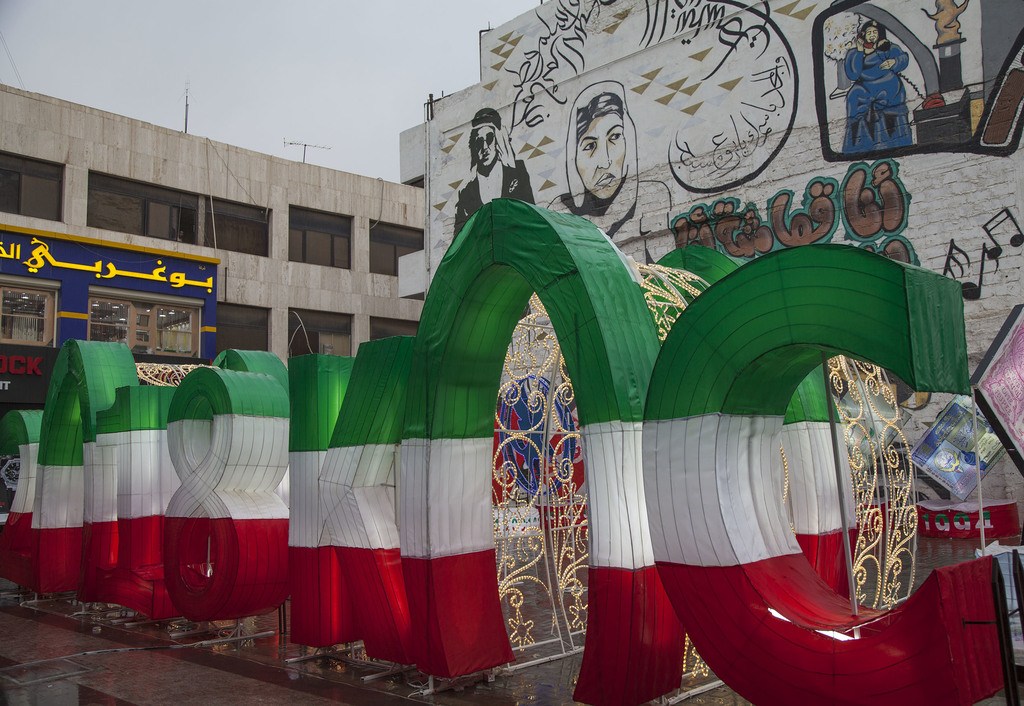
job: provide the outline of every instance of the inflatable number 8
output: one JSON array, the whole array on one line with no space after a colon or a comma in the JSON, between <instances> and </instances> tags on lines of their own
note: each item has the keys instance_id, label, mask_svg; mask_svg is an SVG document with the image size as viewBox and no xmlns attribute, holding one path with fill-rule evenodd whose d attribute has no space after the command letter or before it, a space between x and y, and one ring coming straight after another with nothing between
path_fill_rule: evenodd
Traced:
<instances>
[{"instance_id":1,"label":"inflatable number 8","mask_svg":"<svg viewBox=\"0 0 1024 706\"><path fill-rule=\"evenodd\" d=\"M176 392L169 412L168 439L170 458L182 482L167 508L164 542L166 587L175 605L191 620L229 619L264 613L279 605L287 595L287 557L288 509L274 492L288 468L288 394L279 382L270 375L205 368L191 372Z\"/></svg>"}]
</instances>

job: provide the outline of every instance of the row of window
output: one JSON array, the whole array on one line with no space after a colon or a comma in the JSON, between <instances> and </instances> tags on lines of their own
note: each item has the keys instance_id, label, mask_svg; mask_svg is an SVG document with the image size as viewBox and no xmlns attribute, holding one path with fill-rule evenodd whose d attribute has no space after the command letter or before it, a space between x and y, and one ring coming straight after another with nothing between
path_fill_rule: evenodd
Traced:
<instances>
[{"instance_id":1,"label":"row of window","mask_svg":"<svg viewBox=\"0 0 1024 706\"><path fill-rule=\"evenodd\" d=\"M87 226L210 247L260 256L269 255L269 209L212 198L90 172L88 188ZM12 155L0 154L0 211L53 220L61 220L62 166ZM289 206L289 260L347 269L351 267L352 217ZM370 226L370 273L398 276L398 257L423 249L423 230L376 222Z\"/></svg>"},{"instance_id":2,"label":"row of window","mask_svg":"<svg viewBox=\"0 0 1024 706\"><path fill-rule=\"evenodd\" d=\"M199 356L200 307L182 303L143 300L100 291L90 295L87 338L91 340L126 343L135 353L192 357ZM55 292L14 286L0 286L0 341L15 344L52 346L54 342ZM313 353L351 355L351 315L289 308L288 325L288 356ZM217 351L230 349L267 350L269 338L269 309L221 303L218 307ZM370 340L397 335L415 335L418 322L375 317L370 317Z\"/></svg>"}]
</instances>

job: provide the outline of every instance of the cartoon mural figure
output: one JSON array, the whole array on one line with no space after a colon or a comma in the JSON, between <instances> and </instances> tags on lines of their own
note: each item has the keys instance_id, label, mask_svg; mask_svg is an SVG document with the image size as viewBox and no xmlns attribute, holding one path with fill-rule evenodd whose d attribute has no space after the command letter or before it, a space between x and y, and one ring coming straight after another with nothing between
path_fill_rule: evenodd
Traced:
<instances>
[{"instance_id":1,"label":"cartoon mural figure","mask_svg":"<svg viewBox=\"0 0 1024 706\"><path fill-rule=\"evenodd\" d=\"M472 177L458 193L455 218L455 233L459 232L470 216L484 204L496 198L512 198L534 204L534 198L528 172L522 160L516 160L507 131L502 130L501 116L493 108L483 108L476 113L472 120L472 127L469 141Z\"/></svg>"},{"instance_id":2,"label":"cartoon mural figure","mask_svg":"<svg viewBox=\"0 0 1024 706\"><path fill-rule=\"evenodd\" d=\"M909 55L887 39L885 26L869 19L858 31L855 48L849 51L845 60L845 73L853 83L847 95L847 127L843 152L859 152L912 145L912 137L908 119L905 88L899 73L909 67Z\"/></svg>"},{"instance_id":3,"label":"cartoon mural figure","mask_svg":"<svg viewBox=\"0 0 1024 706\"><path fill-rule=\"evenodd\" d=\"M638 230L622 228L642 215L638 202L639 187L636 127L629 113L622 84L611 80L590 85L579 94L569 115L566 156L566 175L569 191L560 195L548 206L553 210L565 211L588 218L604 229L611 239L621 230ZM658 195L670 205L668 189L659 182L652 182L661 186Z\"/></svg>"}]
</instances>

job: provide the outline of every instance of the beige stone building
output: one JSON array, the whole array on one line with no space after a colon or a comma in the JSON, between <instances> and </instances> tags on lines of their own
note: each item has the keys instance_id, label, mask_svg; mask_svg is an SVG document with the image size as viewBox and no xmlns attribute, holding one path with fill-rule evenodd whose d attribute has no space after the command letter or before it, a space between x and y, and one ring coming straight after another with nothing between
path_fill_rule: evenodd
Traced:
<instances>
[{"instance_id":1,"label":"beige stone building","mask_svg":"<svg viewBox=\"0 0 1024 706\"><path fill-rule=\"evenodd\" d=\"M353 355L362 341L415 331L422 304L417 298L399 298L398 258L423 249L424 198L422 189L269 156L42 95L0 85L0 283L3 299L0 345L55 348L70 337L126 342L140 359L210 359L226 348L265 349L283 357L311 352ZM26 403L15 394L4 403Z\"/></svg>"}]
</instances>

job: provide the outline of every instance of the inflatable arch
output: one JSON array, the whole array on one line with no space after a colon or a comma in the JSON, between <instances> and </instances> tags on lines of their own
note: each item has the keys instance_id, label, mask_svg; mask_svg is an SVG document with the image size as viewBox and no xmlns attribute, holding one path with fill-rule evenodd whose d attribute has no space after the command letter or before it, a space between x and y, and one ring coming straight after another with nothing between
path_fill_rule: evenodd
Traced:
<instances>
[{"instance_id":1,"label":"inflatable arch","mask_svg":"<svg viewBox=\"0 0 1024 706\"><path fill-rule=\"evenodd\" d=\"M32 539L32 510L36 488L38 445L43 410L16 410L6 413L0 421L0 455L20 457L20 471L14 499L4 528L0 535L0 576L22 586L29 586L33 582L31 557Z\"/></svg>"},{"instance_id":2,"label":"inflatable arch","mask_svg":"<svg viewBox=\"0 0 1024 706\"><path fill-rule=\"evenodd\" d=\"M80 578L84 522L103 522L105 518L85 515L86 462L90 462L96 439L96 421L98 413L112 406L117 388L139 386L134 360L129 349L124 344L70 340L64 344L57 358L47 394L39 440L38 471L32 518L33 545L31 550L32 580L27 584L30 589L43 593L77 590ZM109 567L116 559L116 523L104 526L109 533L91 538Z\"/></svg>"},{"instance_id":3,"label":"inflatable arch","mask_svg":"<svg viewBox=\"0 0 1024 706\"><path fill-rule=\"evenodd\" d=\"M785 410L800 381L821 362L823 351L872 361L891 370L920 391L964 391L968 389L962 302L956 281L844 246L808 246L766 255L719 282L690 305L666 340L652 375L644 423L644 482L658 569L685 628L711 669L743 697L760 704L905 702L971 703L999 689L1001 679L994 627L965 626L964 620L990 620L994 614L991 593L986 588L991 564L979 561L938 571L906 604L886 614L866 610L854 618L849 602L827 587L807 563L785 518L779 490L782 482L778 451Z\"/></svg>"},{"instance_id":4,"label":"inflatable arch","mask_svg":"<svg viewBox=\"0 0 1024 706\"><path fill-rule=\"evenodd\" d=\"M490 495L490 473L496 393L508 341L532 291L537 293L549 314L573 379L582 431L589 498L590 546L588 631L575 698L594 704L641 703L679 687L683 647L682 632L654 568L641 475L641 422L649 375L658 350L658 339L633 270L600 230L584 219L553 213L519 201L498 199L480 209L457 236L437 269L425 302L413 355L401 456L400 531L403 569L414 629L411 658L424 672L447 678L506 663L513 659L499 608Z\"/></svg>"},{"instance_id":5,"label":"inflatable arch","mask_svg":"<svg viewBox=\"0 0 1024 706\"><path fill-rule=\"evenodd\" d=\"M275 492L287 470L289 405L285 376L202 367L189 373L174 393L168 418L168 442L170 457L182 484L170 500L166 513L164 540L165 579L173 604L190 620L204 620L238 618L273 610L288 594L288 508ZM253 353L267 362L249 360L250 369L269 364L271 370L284 366L269 353Z\"/></svg>"}]
</instances>

